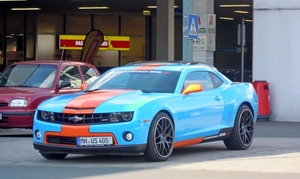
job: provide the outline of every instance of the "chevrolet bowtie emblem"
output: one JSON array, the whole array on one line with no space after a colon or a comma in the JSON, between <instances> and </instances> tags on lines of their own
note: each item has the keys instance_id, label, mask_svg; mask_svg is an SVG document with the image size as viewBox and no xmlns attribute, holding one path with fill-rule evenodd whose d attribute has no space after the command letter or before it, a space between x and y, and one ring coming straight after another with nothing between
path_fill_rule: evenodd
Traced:
<instances>
[{"instance_id":1,"label":"chevrolet bowtie emblem","mask_svg":"<svg viewBox=\"0 0 300 179\"><path fill-rule=\"evenodd\" d=\"M80 117L76 115L76 116L71 117L70 116L69 121L73 121L75 123L79 122L77 121L82 121L83 119L83 117Z\"/></svg>"}]
</instances>

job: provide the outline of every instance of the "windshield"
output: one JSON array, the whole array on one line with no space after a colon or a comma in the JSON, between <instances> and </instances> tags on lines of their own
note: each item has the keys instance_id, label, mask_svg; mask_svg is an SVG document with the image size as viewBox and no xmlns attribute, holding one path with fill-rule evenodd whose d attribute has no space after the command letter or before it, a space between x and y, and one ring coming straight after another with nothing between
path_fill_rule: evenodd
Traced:
<instances>
[{"instance_id":1,"label":"windshield","mask_svg":"<svg viewBox=\"0 0 300 179\"><path fill-rule=\"evenodd\" d=\"M1 74L0 79L0 86L13 87L32 87L45 88L49 88L53 86L54 81L57 68L57 66L53 65L42 65L36 64L28 65L24 65L16 64L18 65L13 65L9 67Z\"/></svg>"},{"instance_id":2,"label":"windshield","mask_svg":"<svg viewBox=\"0 0 300 179\"><path fill-rule=\"evenodd\" d=\"M133 70L127 71L113 70L108 72L103 75L96 81L90 86L85 91L91 91L105 89L126 89L141 90L145 92L168 93L174 93L180 74L180 72L168 71L149 71L145 70L141 71L131 71Z\"/></svg>"}]
</instances>

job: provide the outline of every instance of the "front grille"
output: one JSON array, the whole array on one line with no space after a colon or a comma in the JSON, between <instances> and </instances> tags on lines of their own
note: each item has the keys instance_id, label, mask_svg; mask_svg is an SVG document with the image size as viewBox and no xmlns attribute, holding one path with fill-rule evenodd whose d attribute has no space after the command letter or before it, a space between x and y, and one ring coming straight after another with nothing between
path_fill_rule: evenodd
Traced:
<instances>
[{"instance_id":1,"label":"front grille","mask_svg":"<svg viewBox=\"0 0 300 179\"><path fill-rule=\"evenodd\" d=\"M68 137L52 136L47 136L46 141L47 139L47 143L59 144L70 145L76 145L76 137Z\"/></svg>"},{"instance_id":2,"label":"front grille","mask_svg":"<svg viewBox=\"0 0 300 179\"><path fill-rule=\"evenodd\" d=\"M0 103L0 107L7 107L8 105L8 103Z\"/></svg>"},{"instance_id":3,"label":"front grille","mask_svg":"<svg viewBox=\"0 0 300 179\"><path fill-rule=\"evenodd\" d=\"M49 120L42 120L44 121L56 123L74 125L81 125L100 124L105 124L109 123L108 117L110 113L104 113L86 114L73 114L55 113L51 113L51 117L52 116ZM40 120L44 119L41 116L41 111L38 111L38 116L36 117Z\"/></svg>"}]
</instances>

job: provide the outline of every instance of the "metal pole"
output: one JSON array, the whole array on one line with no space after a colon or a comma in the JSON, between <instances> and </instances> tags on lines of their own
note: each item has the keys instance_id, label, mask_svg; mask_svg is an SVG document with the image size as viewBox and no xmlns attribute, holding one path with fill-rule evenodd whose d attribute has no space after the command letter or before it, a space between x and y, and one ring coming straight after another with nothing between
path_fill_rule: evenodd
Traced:
<instances>
[{"instance_id":1,"label":"metal pole","mask_svg":"<svg viewBox=\"0 0 300 179\"><path fill-rule=\"evenodd\" d=\"M244 53L245 37L245 32L244 17L242 20L241 31L242 29L241 36L241 41L242 39L241 46L241 82L244 82Z\"/></svg>"}]
</instances>

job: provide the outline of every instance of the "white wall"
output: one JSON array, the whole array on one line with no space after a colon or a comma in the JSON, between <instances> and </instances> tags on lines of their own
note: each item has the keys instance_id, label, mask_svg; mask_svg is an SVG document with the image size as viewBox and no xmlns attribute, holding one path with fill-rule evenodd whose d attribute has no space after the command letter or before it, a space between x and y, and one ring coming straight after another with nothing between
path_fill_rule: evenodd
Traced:
<instances>
[{"instance_id":1,"label":"white wall","mask_svg":"<svg viewBox=\"0 0 300 179\"><path fill-rule=\"evenodd\" d=\"M253 27L253 80L265 80L269 82L272 115L269 120L272 121L300 121L300 23L299 19L300 15L300 0L290 0L286 1L280 0L253 0L253 20L254 18Z\"/></svg>"}]
</instances>

